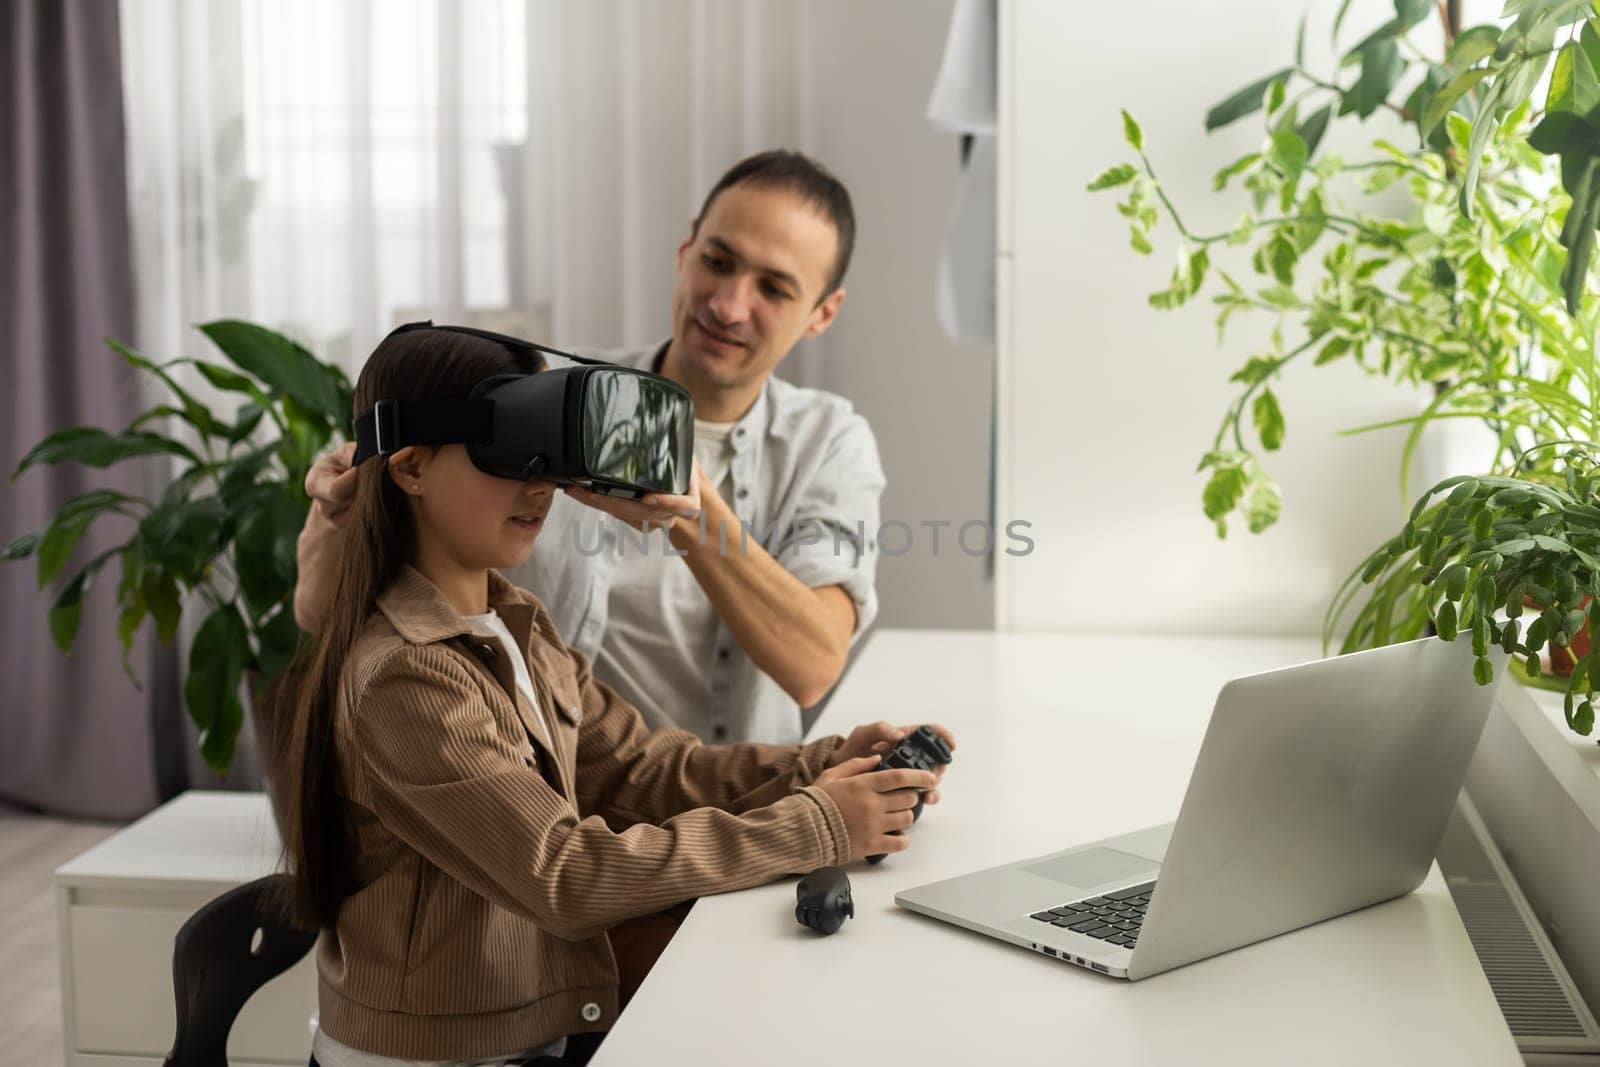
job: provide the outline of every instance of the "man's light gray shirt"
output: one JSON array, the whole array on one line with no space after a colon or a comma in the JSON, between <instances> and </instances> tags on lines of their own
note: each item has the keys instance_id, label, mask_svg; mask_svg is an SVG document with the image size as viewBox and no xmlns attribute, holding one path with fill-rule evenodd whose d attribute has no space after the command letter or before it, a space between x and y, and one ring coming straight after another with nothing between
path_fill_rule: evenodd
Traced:
<instances>
[{"instance_id":1,"label":"man's light gray shirt","mask_svg":"<svg viewBox=\"0 0 1600 1067\"><path fill-rule=\"evenodd\" d=\"M852 643L871 623L877 612L875 577L880 501L885 481L875 439L866 420L842 397L770 378L750 410L733 425L729 505L748 532L750 545L759 544L807 587L842 586L855 603L857 618ZM593 660L606 638L611 582L616 566L619 537L638 535L614 518L558 493L529 560L506 576L538 596L552 614L562 639ZM796 702L749 658L726 625L718 618L711 662L706 664L711 700L691 721L669 722L652 706L638 709L653 726L672 725L692 731L711 744L744 741L793 744L802 738L800 710ZM665 345L611 352L584 352L622 365L652 370ZM739 552L738 536L730 532L726 552ZM597 665L597 678L610 682Z\"/></svg>"}]
</instances>

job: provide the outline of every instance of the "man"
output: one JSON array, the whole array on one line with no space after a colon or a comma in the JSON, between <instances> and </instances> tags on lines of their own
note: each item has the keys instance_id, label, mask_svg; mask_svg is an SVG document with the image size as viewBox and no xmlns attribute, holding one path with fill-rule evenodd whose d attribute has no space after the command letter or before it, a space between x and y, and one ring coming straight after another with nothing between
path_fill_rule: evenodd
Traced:
<instances>
[{"instance_id":1,"label":"man","mask_svg":"<svg viewBox=\"0 0 1600 1067\"><path fill-rule=\"evenodd\" d=\"M856 227L847 190L823 168L799 153L770 150L738 163L713 186L678 252L670 338L659 346L600 354L616 363L652 370L686 387L695 403L696 466L688 495L623 501L573 488L553 505L530 561L508 576L544 601L566 642L593 659L596 675L641 710L652 725L686 728L709 742L797 743L803 733L799 709L819 702L841 675L852 642L875 616L876 531L884 477L871 429L843 398L783 383L772 375L800 339L821 335L837 317ZM300 541L301 575L314 578L332 564L327 537L350 487L341 474L349 459L343 451L320 461L307 481L315 503ZM323 583L303 580L296 597L297 619L312 629L319 611L305 591ZM900 734L884 725L882 742Z\"/></svg>"}]
</instances>

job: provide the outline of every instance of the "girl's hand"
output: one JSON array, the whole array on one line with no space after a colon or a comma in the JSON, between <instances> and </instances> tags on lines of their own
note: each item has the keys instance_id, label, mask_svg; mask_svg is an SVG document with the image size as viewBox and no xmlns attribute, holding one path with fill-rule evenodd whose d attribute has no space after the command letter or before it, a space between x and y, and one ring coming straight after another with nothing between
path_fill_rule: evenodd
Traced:
<instances>
[{"instance_id":1,"label":"girl's hand","mask_svg":"<svg viewBox=\"0 0 1600 1067\"><path fill-rule=\"evenodd\" d=\"M906 736L915 731L916 726L894 726L885 721L857 726L829 756L827 767L834 767L853 759L873 755L885 755ZM925 804L938 803L940 798L938 786L948 765L939 764L933 770L935 785L923 798ZM927 724L954 752L956 746L955 739L948 729L938 724Z\"/></svg>"},{"instance_id":2,"label":"girl's hand","mask_svg":"<svg viewBox=\"0 0 1600 1067\"><path fill-rule=\"evenodd\" d=\"M821 772L815 784L826 792L838 808L845 823L850 844L850 861L861 860L868 856L903 851L911 845L907 831L912 825L918 790L931 790L937 778L930 772L905 769L892 769L873 773L881 758L875 755L853 759Z\"/></svg>"}]
</instances>

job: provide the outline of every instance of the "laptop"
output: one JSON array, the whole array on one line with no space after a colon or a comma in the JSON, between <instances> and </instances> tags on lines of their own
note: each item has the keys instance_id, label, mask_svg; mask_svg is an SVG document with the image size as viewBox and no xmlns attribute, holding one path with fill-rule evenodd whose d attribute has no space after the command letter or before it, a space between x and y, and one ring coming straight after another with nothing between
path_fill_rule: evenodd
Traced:
<instances>
[{"instance_id":1,"label":"laptop","mask_svg":"<svg viewBox=\"0 0 1600 1067\"><path fill-rule=\"evenodd\" d=\"M1507 663L1504 653L1492 651L1496 684L1476 685L1470 641L1428 638L1234 679L1221 689L1176 822L901 891L894 898L901 907L1117 978L1141 979L1409 893L1421 884L1430 868Z\"/></svg>"}]
</instances>

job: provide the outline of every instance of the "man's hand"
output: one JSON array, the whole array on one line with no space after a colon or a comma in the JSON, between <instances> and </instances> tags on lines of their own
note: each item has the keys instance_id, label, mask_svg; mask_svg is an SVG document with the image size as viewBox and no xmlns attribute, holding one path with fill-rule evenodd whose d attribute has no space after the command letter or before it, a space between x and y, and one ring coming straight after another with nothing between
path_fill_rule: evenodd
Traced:
<instances>
[{"instance_id":1,"label":"man's hand","mask_svg":"<svg viewBox=\"0 0 1600 1067\"><path fill-rule=\"evenodd\" d=\"M698 519L702 504L701 498L703 478L698 462L694 462L689 492L684 495L650 493L635 501L598 494L577 486L565 486L564 491L580 503L616 517L638 531L647 522L657 528L667 528L677 518Z\"/></svg>"},{"instance_id":2,"label":"man's hand","mask_svg":"<svg viewBox=\"0 0 1600 1067\"><path fill-rule=\"evenodd\" d=\"M356 478L352 464L356 443L349 442L318 457L306 474L305 491L312 500L321 504L324 516L335 523L340 521L353 503L356 492Z\"/></svg>"},{"instance_id":3,"label":"man's hand","mask_svg":"<svg viewBox=\"0 0 1600 1067\"><path fill-rule=\"evenodd\" d=\"M902 739L917 729L916 725L896 727L884 721L857 726L829 756L827 767L832 768L854 759L886 755ZM923 798L925 804L937 803L940 796L938 786L948 765L940 764L933 769L934 785ZM938 724L927 724L954 751L956 747L955 739L948 729Z\"/></svg>"}]
</instances>

